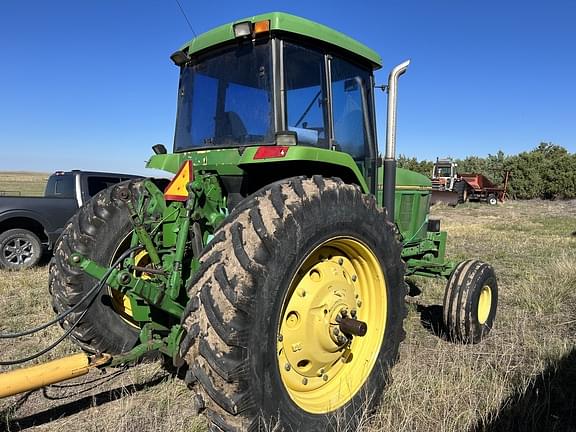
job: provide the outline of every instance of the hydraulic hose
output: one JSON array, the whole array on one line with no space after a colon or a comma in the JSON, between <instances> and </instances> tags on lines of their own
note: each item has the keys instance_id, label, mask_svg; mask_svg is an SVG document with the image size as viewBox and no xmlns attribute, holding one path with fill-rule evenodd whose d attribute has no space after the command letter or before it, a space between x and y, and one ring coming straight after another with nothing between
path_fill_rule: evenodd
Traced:
<instances>
[{"instance_id":1,"label":"hydraulic hose","mask_svg":"<svg viewBox=\"0 0 576 432\"><path fill-rule=\"evenodd\" d=\"M83 318L88 311L88 308L91 304L95 297L89 302L88 307L84 310L78 319L66 331L63 335L58 338L57 340L47 347L36 353L24 358L15 360L4 361L0 361L0 366L9 366L24 363L34 359L46 353L54 348L62 342L73 330Z\"/></svg>"},{"instance_id":2,"label":"hydraulic hose","mask_svg":"<svg viewBox=\"0 0 576 432\"><path fill-rule=\"evenodd\" d=\"M143 247L139 245L126 250L114 262L101 279L82 297L78 303L63 312L53 319L35 328L20 332L0 334L0 339L10 339L32 334L44 329L60 321L77 309L83 303L89 300L86 307L78 319L66 330L64 334L53 343L40 351L27 357L21 359L6 361L0 361L0 366L8 366L23 363L34 359L46 353L54 348L64 340L73 330L85 316L96 296L95 294L104 286L106 280L114 268L129 255L137 250Z\"/></svg>"}]
</instances>

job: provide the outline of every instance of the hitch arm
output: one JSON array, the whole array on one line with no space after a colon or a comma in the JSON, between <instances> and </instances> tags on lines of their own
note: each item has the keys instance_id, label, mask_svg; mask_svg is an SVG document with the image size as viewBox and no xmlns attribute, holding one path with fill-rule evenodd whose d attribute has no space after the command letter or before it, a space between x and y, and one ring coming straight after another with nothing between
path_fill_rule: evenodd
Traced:
<instances>
[{"instance_id":1,"label":"hitch arm","mask_svg":"<svg viewBox=\"0 0 576 432\"><path fill-rule=\"evenodd\" d=\"M180 318L184 310L183 306L168 296L167 296L162 284L152 283L135 277L126 270L113 269L105 282L108 286L125 294L132 294L161 309L178 318ZM70 259L71 265L81 268L88 275L98 280L102 280L106 273L109 269L75 252Z\"/></svg>"},{"instance_id":2,"label":"hitch arm","mask_svg":"<svg viewBox=\"0 0 576 432\"><path fill-rule=\"evenodd\" d=\"M90 369L106 366L110 363L112 356L108 354L103 354L90 356L85 353L81 353L55 360L42 364L30 367L22 368L0 374L0 398L2 398L33 390L87 374Z\"/></svg>"}]
</instances>

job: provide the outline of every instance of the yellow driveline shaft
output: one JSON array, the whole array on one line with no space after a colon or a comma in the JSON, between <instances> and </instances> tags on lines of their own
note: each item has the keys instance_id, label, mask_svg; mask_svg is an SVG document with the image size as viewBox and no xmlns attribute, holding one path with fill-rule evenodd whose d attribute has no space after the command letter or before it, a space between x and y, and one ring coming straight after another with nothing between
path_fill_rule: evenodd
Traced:
<instances>
[{"instance_id":1,"label":"yellow driveline shaft","mask_svg":"<svg viewBox=\"0 0 576 432\"><path fill-rule=\"evenodd\" d=\"M9 396L36 389L62 381L81 376L87 373L91 367L96 365L90 363L90 357L84 353L80 353L31 367L22 368L0 374L0 398Z\"/></svg>"}]
</instances>

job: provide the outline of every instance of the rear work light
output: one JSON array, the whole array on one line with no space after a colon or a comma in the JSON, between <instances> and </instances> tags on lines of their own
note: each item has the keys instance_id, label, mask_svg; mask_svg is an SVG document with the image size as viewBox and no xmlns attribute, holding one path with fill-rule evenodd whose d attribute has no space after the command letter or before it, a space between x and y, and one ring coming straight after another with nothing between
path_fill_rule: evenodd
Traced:
<instances>
[{"instance_id":1,"label":"rear work light","mask_svg":"<svg viewBox=\"0 0 576 432\"><path fill-rule=\"evenodd\" d=\"M252 23L248 21L249 22L244 22L238 23L233 25L234 33L235 37L238 38L251 36L252 30Z\"/></svg>"}]
</instances>

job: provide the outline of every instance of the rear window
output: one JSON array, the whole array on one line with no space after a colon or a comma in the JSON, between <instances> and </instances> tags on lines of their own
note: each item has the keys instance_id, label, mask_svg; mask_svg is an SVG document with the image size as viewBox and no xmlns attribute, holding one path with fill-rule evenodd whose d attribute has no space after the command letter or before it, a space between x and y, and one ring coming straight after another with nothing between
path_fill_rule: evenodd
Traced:
<instances>
[{"instance_id":1,"label":"rear window","mask_svg":"<svg viewBox=\"0 0 576 432\"><path fill-rule=\"evenodd\" d=\"M54 175L50 177L46 186L45 195L48 196L54 196L64 198L73 198L75 193L74 178L72 175L65 174L61 175Z\"/></svg>"}]
</instances>

